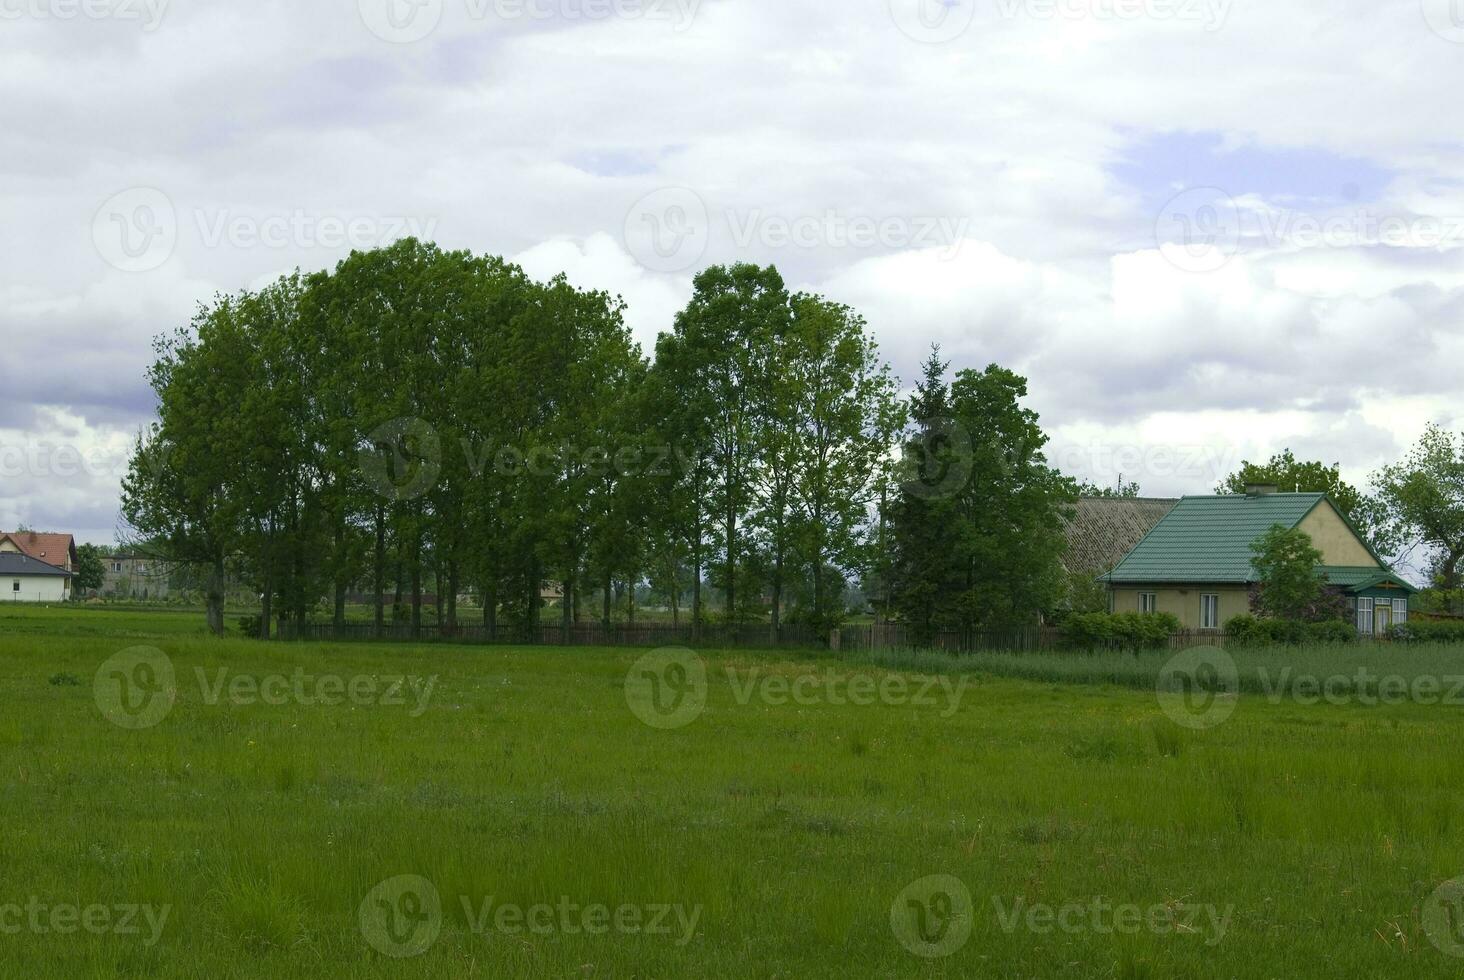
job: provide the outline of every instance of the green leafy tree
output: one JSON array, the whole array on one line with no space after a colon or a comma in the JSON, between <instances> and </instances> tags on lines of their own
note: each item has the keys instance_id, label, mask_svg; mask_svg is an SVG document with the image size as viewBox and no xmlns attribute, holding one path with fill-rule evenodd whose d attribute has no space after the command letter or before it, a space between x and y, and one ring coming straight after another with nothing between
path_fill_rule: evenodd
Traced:
<instances>
[{"instance_id":1,"label":"green leafy tree","mask_svg":"<svg viewBox=\"0 0 1464 980\"><path fill-rule=\"evenodd\" d=\"M1310 619L1323 596L1325 583L1318 571L1324 556L1314 545L1310 536L1299 529L1276 525L1251 544L1252 564L1257 574L1258 587L1253 598L1253 610L1263 616L1279 619L1301 621Z\"/></svg>"},{"instance_id":2,"label":"green leafy tree","mask_svg":"<svg viewBox=\"0 0 1464 980\"><path fill-rule=\"evenodd\" d=\"M1289 448L1262 464L1243 461L1239 470L1226 477L1217 488L1217 493L1243 494L1250 485L1272 485L1284 492L1327 493L1345 516L1360 527L1366 527L1368 516L1362 493L1341 479L1340 466L1313 461L1299 461Z\"/></svg>"},{"instance_id":3,"label":"green leafy tree","mask_svg":"<svg viewBox=\"0 0 1464 980\"><path fill-rule=\"evenodd\" d=\"M775 268L740 264L709 268L694 278L692 300L677 316L667 353L673 355L668 379L692 415L681 428L699 440L693 449L705 457L709 523L717 536L720 555L716 578L724 593L727 621L739 622L748 606L739 605L737 591L747 549L747 524L756 499L759 458L759 429L765 410L762 360L773 339L786 331L790 302L782 279Z\"/></svg>"},{"instance_id":4,"label":"green leafy tree","mask_svg":"<svg viewBox=\"0 0 1464 980\"><path fill-rule=\"evenodd\" d=\"M1370 506L1376 523L1378 544L1386 551L1401 555L1420 548L1430 551L1434 584L1444 591L1459 589L1464 583L1464 435L1456 436L1431 424L1403 461L1383 468L1372 477L1374 492Z\"/></svg>"},{"instance_id":5,"label":"green leafy tree","mask_svg":"<svg viewBox=\"0 0 1464 980\"><path fill-rule=\"evenodd\" d=\"M907 474L899 502L891 511L893 562L891 586L897 607L923 643L938 629L1003 629L1035 623L1040 610L1052 608L1067 586L1060 558L1066 543L1063 522L1076 498L1077 486L1048 465L1043 449L1047 441L1036 414L1020 404L1027 392L1025 379L999 366L959 372L949 389L943 382L945 366L936 350L927 361L909 411L915 428L906 446Z\"/></svg>"},{"instance_id":6,"label":"green leafy tree","mask_svg":"<svg viewBox=\"0 0 1464 980\"><path fill-rule=\"evenodd\" d=\"M1101 487L1089 481L1083 481L1078 486L1078 494L1082 497L1113 499L1133 499L1141 496L1140 485L1136 482L1124 482L1121 476L1114 487Z\"/></svg>"},{"instance_id":7,"label":"green leafy tree","mask_svg":"<svg viewBox=\"0 0 1464 980\"><path fill-rule=\"evenodd\" d=\"M138 438L122 486L122 514L135 533L155 542L168 562L201 566L205 573L205 601L208 626L216 635L224 634L225 565L240 552L250 527L250 482L240 461L249 458L256 441L255 421L239 409L259 383L257 350L246 320L247 301L237 297L220 297L199 312L190 328L159 339L156 345L158 357L148 376L158 400L158 420Z\"/></svg>"},{"instance_id":8,"label":"green leafy tree","mask_svg":"<svg viewBox=\"0 0 1464 980\"><path fill-rule=\"evenodd\" d=\"M77 565L72 582L73 594L79 598L93 592L99 592L104 585L105 567L102 548L91 544L83 544L77 547Z\"/></svg>"},{"instance_id":9,"label":"green leafy tree","mask_svg":"<svg viewBox=\"0 0 1464 980\"><path fill-rule=\"evenodd\" d=\"M895 382L862 318L850 308L813 295L794 296L781 376L790 408L787 429L791 463L788 499L792 506L794 551L799 564L812 581L810 621L822 631L838 625L842 619L845 575L829 576L830 568L856 572L871 566L871 519L889 446L902 421Z\"/></svg>"}]
</instances>

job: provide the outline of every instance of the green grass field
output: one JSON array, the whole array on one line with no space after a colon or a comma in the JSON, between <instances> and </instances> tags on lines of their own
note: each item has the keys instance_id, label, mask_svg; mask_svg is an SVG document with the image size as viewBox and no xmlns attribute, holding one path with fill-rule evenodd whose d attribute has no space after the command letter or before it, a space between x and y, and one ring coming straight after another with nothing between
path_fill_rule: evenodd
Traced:
<instances>
[{"instance_id":1,"label":"green grass field","mask_svg":"<svg viewBox=\"0 0 1464 980\"><path fill-rule=\"evenodd\" d=\"M1239 655L1243 688L1229 720L1205 731L1174 723L1152 686L1166 658L887 656L854 663L781 653L715 652L642 662L647 650L281 645L204 637L198 613L3 608L0 622L0 977L895 977L1460 977L1464 940L1446 882L1464 875L1464 712L1450 698L1371 705L1269 695L1256 674L1293 660L1306 671L1352 670L1359 663L1409 676L1464 674L1464 651L1391 649Z\"/></svg>"}]
</instances>

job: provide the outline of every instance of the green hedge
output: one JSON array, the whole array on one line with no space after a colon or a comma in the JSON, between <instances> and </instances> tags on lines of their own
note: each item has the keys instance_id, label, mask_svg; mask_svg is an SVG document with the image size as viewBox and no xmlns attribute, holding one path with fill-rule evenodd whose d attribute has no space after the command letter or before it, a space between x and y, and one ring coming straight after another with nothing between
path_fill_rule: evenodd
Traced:
<instances>
[{"instance_id":1,"label":"green hedge","mask_svg":"<svg viewBox=\"0 0 1464 980\"><path fill-rule=\"evenodd\" d=\"M1408 622L1394 626L1391 631L1391 636L1396 640L1407 642L1464 642L1464 620L1412 620Z\"/></svg>"},{"instance_id":2,"label":"green hedge","mask_svg":"<svg viewBox=\"0 0 1464 980\"><path fill-rule=\"evenodd\" d=\"M1261 618L1246 614L1234 617L1226 622L1224 630L1228 643L1242 646L1300 645L1306 643L1348 643L1357 640L1356 628L1350 623L1339 619L1311 623L1289 620Z\"/></svg>"},{"instance_id":3,"label":"green hedge","mask_svg":"<svg viewBox=\"0 0 1464 980\"><path fill-rule=\"evenodd\" d=\"M1181 630L1181 622L1173 614L1107 613L1090 613L1070 617L1062 626L1062 634L1066 643L1073 647L1087 649L1113 649L1134 650L1167 648L1171 635Z\"/></svg>"}]
</instances>

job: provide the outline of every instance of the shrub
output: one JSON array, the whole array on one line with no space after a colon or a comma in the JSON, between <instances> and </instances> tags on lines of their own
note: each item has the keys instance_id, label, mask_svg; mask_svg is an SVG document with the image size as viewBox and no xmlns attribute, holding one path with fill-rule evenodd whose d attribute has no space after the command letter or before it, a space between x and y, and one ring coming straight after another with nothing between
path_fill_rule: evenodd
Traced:
<instances>
[{"instance_id":1,"label":"shrub","mask_svg":"<svg viewBox=\"0 0 1464 980\"><path fill-rule=\"evenodd\" d=\"M1226 641L1239 646L1299 645L1307 642L1322 643L1343 643L1352 641L1357 637L1354 627L1346 621L1333 619L1317 622L1308 622L1241 615L1227 621L1225 627Z\"/></svg>"},{"instance_id":2,"label":"shrub","mask_svg":"<svg viewBox=\"0 0 1464 980\"><path fill-rule=\"evenodd\" d=\"M254 615L245 616L239 617L238 622L239 627L244 636L250 638L257 638L260 634L261 617Z\"/></svg>"},{"instance_id":3,"label":"shrub","mask_svg":"<svg viewBox=\"0 0 1464 980\"><path fill-rule=\"evenodd\" d=\"M1340 620L1329 620L1320 622L1308 623L1305 627L1307 638L1311 642L1331 644L1348 643L1357 640L1357 632L1355 626L1348 622Z\"/></svg>"},{"instance_id":4,"label":"shrub","mask_svg":"<svg viewBox=\"0 0 1464 980\"><path fill-rule=\"evenodd\" d=\"M1171 636L1182 628L1179 620L1171 614L1110 613L1090 613L1070 617L1062 627L1063 637L1067 644L1076 648L1137 650L1165 648Z\"/></svg>"},{"instance_id":5,"label":"shrub","mask_svg":"<svg viewBox=\"0 0 1464 980\"><path fill-rule=\"evenodd\" d=\"M1391 638L1404 642L1464 642L1464 621L1442 620L1435 621L1425 620L1411 620L1406 623L1394 626L1391 631Z\"/></svg>"}]
</instances>

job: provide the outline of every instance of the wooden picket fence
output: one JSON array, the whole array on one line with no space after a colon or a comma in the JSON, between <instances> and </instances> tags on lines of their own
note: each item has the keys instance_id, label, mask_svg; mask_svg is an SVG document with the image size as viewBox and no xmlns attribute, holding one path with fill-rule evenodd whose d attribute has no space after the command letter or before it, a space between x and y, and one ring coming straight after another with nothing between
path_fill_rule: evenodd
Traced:
<instances>
[{"instance_id":1,"label":"wooden picket fence","mask_svg":"<svg viewBox=\"0 0 1464 980\"><path fill-rule=\"evenodd\" d=\"M827 635L805 626L782 626L776 633L766 624L741 626L673 624L617 624L582 623L568 626L546 624L529 631L462 623L454 629L425 624L415 633L409 624L387 624L379 629L372 623L308 624L302 629L290 624L276 639L328 642L404 642L494 645L757 648L833 649L857 652L916 649L911 628L900 624L862 624L845 626ZM1066 648L1060 631L1050 626L1000 631L942 631L927 648L952 653L990 652L1057 652ZM1176 650L1223 643L1224 636L1213 631L1184 631L1171 635L1169 647Z\"/></svg>"}]
</instances>

